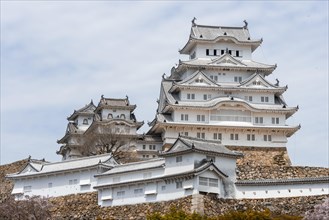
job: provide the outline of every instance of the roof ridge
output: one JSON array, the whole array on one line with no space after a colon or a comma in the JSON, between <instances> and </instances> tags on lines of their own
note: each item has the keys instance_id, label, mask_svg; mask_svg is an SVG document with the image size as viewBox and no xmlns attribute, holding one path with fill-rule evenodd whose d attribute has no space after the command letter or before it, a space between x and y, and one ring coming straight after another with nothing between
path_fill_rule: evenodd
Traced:
<instances>
[{"instance_id":1,"label":"roof ridge","mask_svg":"<svg viewBox=\"0 0 329 220\"><path fill-rule=\"evenodd\" d=\"M247 29L242 26L241 27L239 26L224 26L208 25L197 24L193 27L202 27L215 28L219 28L217 29L221 28L234 29Z\"/></svg>"},{"instance_id":2,"label":"roof ridge","mask_svg":"<svg viewBox=\"0 0 329 220\"><path fill-rule=\"evenodd\" d=\"M164 160L164 158L154 158L156 159L151 159L143 161L131 162L132 163L119 164L119 167L132 165L137 164L141 164L150 162L154 162Z\"/></svg>"},{"instance_id":3,"label":"roof ridge","mask_svg":"<svg viewBox=\"0 0 329 220\"><path fill-rule=\"evenodd\" d=\"M110 153L106 153L108 154L103 154L90 156L78 158L71 159L69 160L59 161L51 163L52 162L44 164L45 165L55 164L66 163L74 162L83 160L92 159L99 157L103 157L110 156L112 157L112 154Z\"/></svg>"},{"instance_id":4,"label":"roof ridge","mask_svg":"<svg viewBox=\"0 0 329 220\"><path fill-rule=\"evenodd\" d=\"M206 142L211 143L220 144L224 146L221 142L222 141L217 141L213 140L203 139L195 137L188 136L182 135L181 134L178 138L193 140L202 142Z\"/></svg>"},{"instance_id":5,"label":"roof ridge","mask_svg":"<svg viewBox=\"0 0 329 220\"><path fill-rule=\"evenodd\" d=\"M104 96L104 99L109 100L123 100L124 101L128 99L126 98L105 98Z\"/></svg>"},{"instance_id":6,"label":"roof ridge","mask_svg":"<svg viewBox=\"0 0 329 220\"><path fill-rule=\"evenodd\" d=\"M87 104L79 109L77 110L73 110L76 112L78 112L86 109L91 106L97 107L93 104L92 100L89 104Z\"/></svg>"}]
</instances>

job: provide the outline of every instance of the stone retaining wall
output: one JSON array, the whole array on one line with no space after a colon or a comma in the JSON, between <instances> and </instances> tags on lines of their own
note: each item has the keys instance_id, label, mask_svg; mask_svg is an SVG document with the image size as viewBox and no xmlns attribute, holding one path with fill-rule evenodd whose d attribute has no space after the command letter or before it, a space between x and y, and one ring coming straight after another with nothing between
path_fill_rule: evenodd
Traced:
<instances>
[{"instance_id":1,"label":"stone retaining wall","mask_svg":"<svg viewBox=\"0 0 329 220\"><path fill-rule=\"evenodd\" d=\"M28 159L23 159L25 160L20 160L13 163L8 164L0 166L0 203L3 201L10 195L13 188L13 181L10 180L5 178L5 175L10 173L14 173L20 171L25 167L28 162Z\"/></svg>"},{"instance_id":2,"label":"stone retaining wall","mask_svg":"<svg viewBox=\"0 0 329 220\"><path fill-rule=\"evenodd\" d=\"M239 146L226 146L231 150L238 151L244 154L244 157L237 160L237 165L258 166L289 166L292 164L291 163L286 147L276 147L278 148L271 147L273 148L267 147L251 147Z\"/></svg>"},{"instance_id":3,"label":"stone retaining wall","mask_svg":"<svg viewBox=\"0 0 329 220\"><path fill-rule=\"evenodd\" d=\"M138 220L145 219L148 214L156 212L163 213L169 212L171 206L173 206L183 210L186 212L191 212L192 196L187 197L175 200L153 203L146 203L133 205L129 205L110 207L101 207L97 205L97 192L87 193L74 195L70 195L61 197L51 198L50 202L52 205L51 211L52 215L52 219L62 220L63 219L108 219L114 219L125 220L134 219Z\"/></svg>"},{"instance_id":4,"label":"stone retaining wall","mask_svg":"<svg viewBox=\"0 0 329 220\"><path fill-rule=\"evenodd\" d=\"M180 199L170 201L154 203L146 203L142 204L100 208L97 204L97 192L89 193L50 198L52 219L97 219L145 219L148 213L158 212L165 213L169 211L171 205L182 209L187 212L194 210L209 216L221 214L231 210L244 210L249 208L259 210L263 210L267 208L276 213L296 215L303 215L307 210L311 210L315 205L321 203L327 196L296 197L291 198L235 200L231 199L220 199L207 195L201 195L191 196ZM250 166L246 166L241 163L238 167L238 179L253 179L276 178L328 176L329 176L329 168L304 167L298 167L273 165L256 167ZM19 171L27 164L27 160L22 160L11 164L0 166L0 202L9 195L13 186L13 182L4 178L5 174ZM261 155L262 153L255 151L251 151Z\"/></svg>"},{"instance_id":5,"label":"stone retaining wall","mask_svg":"<svg viewBox=\"0 0 329 220\"><path fill-rule=\"evenodd\" d=\"M318 177L329 176L329 168L318 167L296 166L268 166L256 167L239 165L237 168L237 179L242 180L268 179L282 179L297 178L314 177Z\"/></svg>"},{"instance_id":6,"label":"stone retaining wall","mask_svg":"<svg viewBox=\"0 0 329 220\"><path fill-rule=\"evenodd\" d=\"M244 199L240 200L228 199L218 199L213 196L205 196L204 200L205 204L205 208L204 213L208 216L215 216L220 214L225 213L231 210L236 210L241 211L249 209L261 211L265 210L267 208L272 212L276 214L287 214L297 216L303 216L307 210L313 210L315 205L323 203L326 198L329 198L329 195L323 195L321 196L315 196L295 197L287 198L265 199Z\"/></svg>"},{"instance_id":7,"label":"stone retaining wall","mask_svg":"<svg viewBox=\"0 0 329 220\"><path fill-rule=\"evenodd\" d=\"M329 197L328 195L324 196L297 197L289 198L265 199L245 199L241 200L229 199L219 199L215 196L207 195L199 195L194 198L191 196L175 200L155 203L146 203L134 205L130 205L111 207L99 207L97 204L97 193L87 193L85 194L81 194L59 197L50 199L52 206L51 210L53 219L120 219L124 220L131 219L146 219L147 214L156 212L163 213L167 213L172 205L187 212L191 212L195 210L208 216L214 216L222 214L232 210L237 210L241 211L250 209L262 211L268 208L274 213L279 214L285 214L302 216L307 210L312 210L315 205L323 203L324 199ZM196 199L199 204L195 203Z\"/></svg>"}]
</instances>

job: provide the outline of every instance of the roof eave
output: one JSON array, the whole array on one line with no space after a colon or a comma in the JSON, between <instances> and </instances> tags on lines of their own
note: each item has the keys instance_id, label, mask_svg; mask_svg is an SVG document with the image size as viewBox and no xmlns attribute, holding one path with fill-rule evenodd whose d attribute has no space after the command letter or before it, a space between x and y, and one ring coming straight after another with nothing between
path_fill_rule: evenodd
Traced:
<instances>
[{"instance_id":1,"label":"roof eave","mask_svg":"<svg viewBox=\"0 0 329 220\"><path fill-rule=\"evenodd\" d=\"M189 40L188 41L180 51L179 49L179 53L188 55L193 47L194 47L196 43L211 43L220 41L226 39L232 40L234 43L239 44L246 44L251 45L252 52L254 52L261 44L263 39L257 40L239 41L239 40L232 36L219 36L213 39L201 39L190 36Z\"/></svg>"},{"instance_id":2,"label":"roof eave","mask_svg":"<svg viewBox=\"0 0 329 220\"><path fill-rule=\"evenodd\" d=\"M185 69L183 67L195 69L200 69L198 68L203 67L207 69L220 69L218 70L227 69L234 69L239 70L239 69L243 70L256 71L260 71L265 74L268 75L273 72L276 68L275 64L268 67L257 67L239 66L232 66L214 65L206 65L200 64L196 65L183 62L175 69L179 72L181 71L185 71ZM181 69L183 70L180 70ZM270 73L267 73L268 72Z\"/></svg>"},{"instance_id":3,"label":"roof eave","mask_svg":"<svg viewBox=\"0 0 329 220\"><path fill-rule=\"evenodd\" d=\"M221 156L233 158L239 158L243 157L243 154L238 153L234 154L222 153L213 151L209 151L197 148L193 148L185 150L170 152L161 152L158 154L164 157L168 157L174 155L180 155L193 152L208 154L215 154L219 156Z\"/></svg>"}]
</instances>

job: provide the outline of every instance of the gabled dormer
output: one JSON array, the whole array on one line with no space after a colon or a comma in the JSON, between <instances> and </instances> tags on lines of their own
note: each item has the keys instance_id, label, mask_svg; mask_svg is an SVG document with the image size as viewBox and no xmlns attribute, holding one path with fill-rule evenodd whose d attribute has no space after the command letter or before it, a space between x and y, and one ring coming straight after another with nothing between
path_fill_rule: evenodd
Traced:
<instances>
[{"instance_id":1,"label":"gabled dormer","mask_svg":"<svg viewBox=\"0 0 329 220\"><path fill-rule=\"evenodd\" d=\"M83 107L77 110L73 110L75 111L66 119L71 122L72 122L80 129L85 130L89 127L93 120L94 112L94 111L96 108L95 104L94 106L92 99L91 102Z\"/></svg>"},{"instance_id":2,"label":"gabled dormer","mask_svg":"<svg viewBox=\"0 0 329 220\"><path fill-rule=\"evenodd\" d=\"M32 173L39 172L40 170L39 166L38 168L36 168L30 163L28 164L27 164L23 170L19 172L19 174L28 173Z\"/></svg>"},{"instance_id":3,"label":"gabled dormer","mask_svg":"<svg viewBox=\"0 0 329 220\"><path fill-rule=\"evenodd\" d=\"M173 84L181 85L200 86L213 86L215 87L220 86L212 80L203 72L199 70L197 70L191 75L182 81Z\"/></svg>"},{"instance_id":4,"label":"gabled dormer","mask_svg":"<svg viewBox=\"0 0 329 220\"><path fill-rule=\"evenodd\" d=\"M237 59L232 56L232 55L227 52L218 58L212 60L209 64L210 65L227 66L248 66L246 65Z\"/></svg>"},{"instance_id":5,"label":"gabled dormer","mask_svg":"<svg viewBox=\"0 0 329 220\"><path fill-rule=\"evenodd\" d=\"M243 156L241 153L235 152L228 149L218 141L212 141L195 138L184 136L179 136L173 145L166 151L160 153L161 157L165 157L166 165L166 173L172 173L176 172L178 165L181 171L185 170L194 169L205 161L212 161L224 176L234 179L235 175L236 159Z\"/></svg>"},{"instance_id":6,"label":"gabled dormer","mask_svg":"<svg viewBox=\"0 0 329 220\"><path fill-rule=\"evenodd\" d=\"M278 80L276 84L273 84L266 80L262 75L258 73L255 73L252 75L247 79L240 84L239 87L246 88L262 88L273 89L286 90L288 86L282 87L279 86L279 82Z\"/></svg>"},{"instance_id":7,"label":"gabled dormer","mask_svg":"<svg viewBox=\"0 0 329 220\"><path fill-rule=\"evenodd\" d=\"M75 123L71 122L69 122L67 126L66 132L64 136L64 137L60 138L62 139L57 140L57 143L62 144L66 144L67 142L70 138L71 137L76 135L80 135L84 133L84 130L79 129L76 125Z\"/></svg>"},{"instance_id":8,"label":"gabled dormer","mask_svg":"<svg viewBox=\"0 0 329 220\"><path fill-rule=\"evenodd\" d=\"M94 115L94 109L95 111L96 107L91 99L91 102L83 107L77 110L73 110L75 111L68 117L67 118L68 121L76 121L79 116L81 117L80 118L92 117L93 113ZM85 116L83 117L80 116Z\"/></svg>"},{"instance_id":9,"label":"gabled dormer","mask_svg":"<svg viewBox=\"0 0 329 220\"><path fill-rule=\"evenodd\" d=\"M44 165L45 164L49 163L47 162L43 159L44 160L37 160L31 159L29 156L28 160L28 163L26 165L22 170L17 173L18 174L19 174L36 173L41 171Z\"/></svg>"}]
</instances>

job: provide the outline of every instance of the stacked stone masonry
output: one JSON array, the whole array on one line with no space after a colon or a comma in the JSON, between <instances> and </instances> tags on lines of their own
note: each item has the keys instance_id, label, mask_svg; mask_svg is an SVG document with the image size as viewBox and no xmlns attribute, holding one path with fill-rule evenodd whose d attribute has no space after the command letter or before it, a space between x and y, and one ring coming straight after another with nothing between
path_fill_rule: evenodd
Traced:
<instances>
[{"instance_id":1,"label":"stacked stone masonry","mask_svg":"<svg viewBox=\"0 0 329 220\"><path fill-rule=\"evenodd\" d=\"M190 196L180 199L169 201L153 203L149 203L111 207L106 207L102 208L97 205L97 192L92 193L88 193L64 196L54 198L50 198L51 206L52 219L145 219L147 214L155 212L164 213L168 212L171 206L173 206L188 212L196 211L204 214L208 216L218 215L233 210L245 210L249 208L259 210L263 210L267 208L276 213L296 215L302 215L307 211L313 209L314 205L322 203L329 195L323 196L300 197L269 199L246 199L242 200L228 199L218 199L217 197L198 195L194 197ZM238 169L239 179L285 178L301 177L329 176L329 168L302 167L284 166L272 166L260 167L247 166L239 164ZM13 185L12 181L4 178L7 173L11 173L19 171L27 164L28 160L24 159L7 165L0 166L0 202L4 201L5 198L10 195Z\"/></svg>"},{"instance_id":2,"label":"stacked stone masonry","mask_svg":"<svg viewBox=\"0 0 329 220\"><path fill-rule=\"evenodd\" d=\"M290 158L289 158L287 150L285 147L280 148L260 147L246 147L226 146L231 150L240 152L244 154L244 157L237 160L237 165L248 166L290 166L291 164Z\"/></svg>"},{"instance_id":3,"label":"stacked stone masonry","mask_svg":"<svg viewBox=\"0 0 329 220\"><path fill-rule=\"evenodd\" d=\"M294 178L317 177L322 177L329 176L329 168L315 167L293 166L262 166L264 167L256 166L257 167L239 165L237 168L237 178L240 180L246 180L269 179L289 179Z\"/></svg>"},{"instance_id":4,"label":"stacked stone masonry","mask_svg":"<svg viewBox=\"0 0 329 220\"><path fill-rule=\"evenodd\" d=\"M148 214L156 212L163 214L169 212L170 207L174 206L187 212L192 212L193 200L192 196L170 201L154 203L149 203L111 207L104 207L102 208L97 205L97 193L87 193L85 194L71 195L62 197L52 198L50 200L53 207L51 211L53 219L123 219L145 219ZM204 208L198 212L204 213L207 216L216 216L233 210L237 210L241 211L249 209L262 211L267 208L277 214L285 214L302 216L307 210L312 210L314 206L323 202L328 196L297 197L291 198L269 199L246 199L242 200L226 199L217 199L217 197L200 195L199 201L204 204L199 204L199 208Z\"/></svg>"},{"instance_id":5,"label":"stacked stone masonry","mask_svg":"<svg viewBox=\"0 0 329 220\"><path fill-rule=\"evenodd\" d=\"M2 203L10 194L14 186L12 181L8 179L5 178L5 175L10 173L14 173L19 171L23 169L26 165L28 162L27 158L23 160L17 161L13 163L0 166L0 203Z\"/></svg>"},{"instance_id":6,"label":"stacked stone masonry","mask_svg":"<svg viewBox=\"0 0 329 220\"><path fill-rule=\"evenodd\" d=\"M97 205L97 192L93 193L87 193L83 194L71 195L61 197L51 198L50 201L52 205L52 219L105 219L128 220L132 219L137 220L146 219L147 215L155 212L164 213L169 212L171 206L173 206L183 210L186 212L191 212L191 196L187 197L177 200L168 201L166 202L148 203L132 205L128 205L111 207L101 207Z\"/></svg>"},{"instance_id":7,"label":"stacked stone masonry","mask_svg":"<svg viewBox=\"0 0 329 220\"><path fill-rule=\"evenodd\" d=\"M268 209L272 212L276 214L285 214L297 216L303 216L307 210L313 210L315 205L323 203L325 199L329 197L329 195L321 196L299 197L268 199L245 199L241 200L229 199L218 199L215 197L205 196L204 200L205 206L204 214L207 216L214 216L228 212L232 210L243 211L249 209L261 211Z\"/></svg>"}]
</instances>

